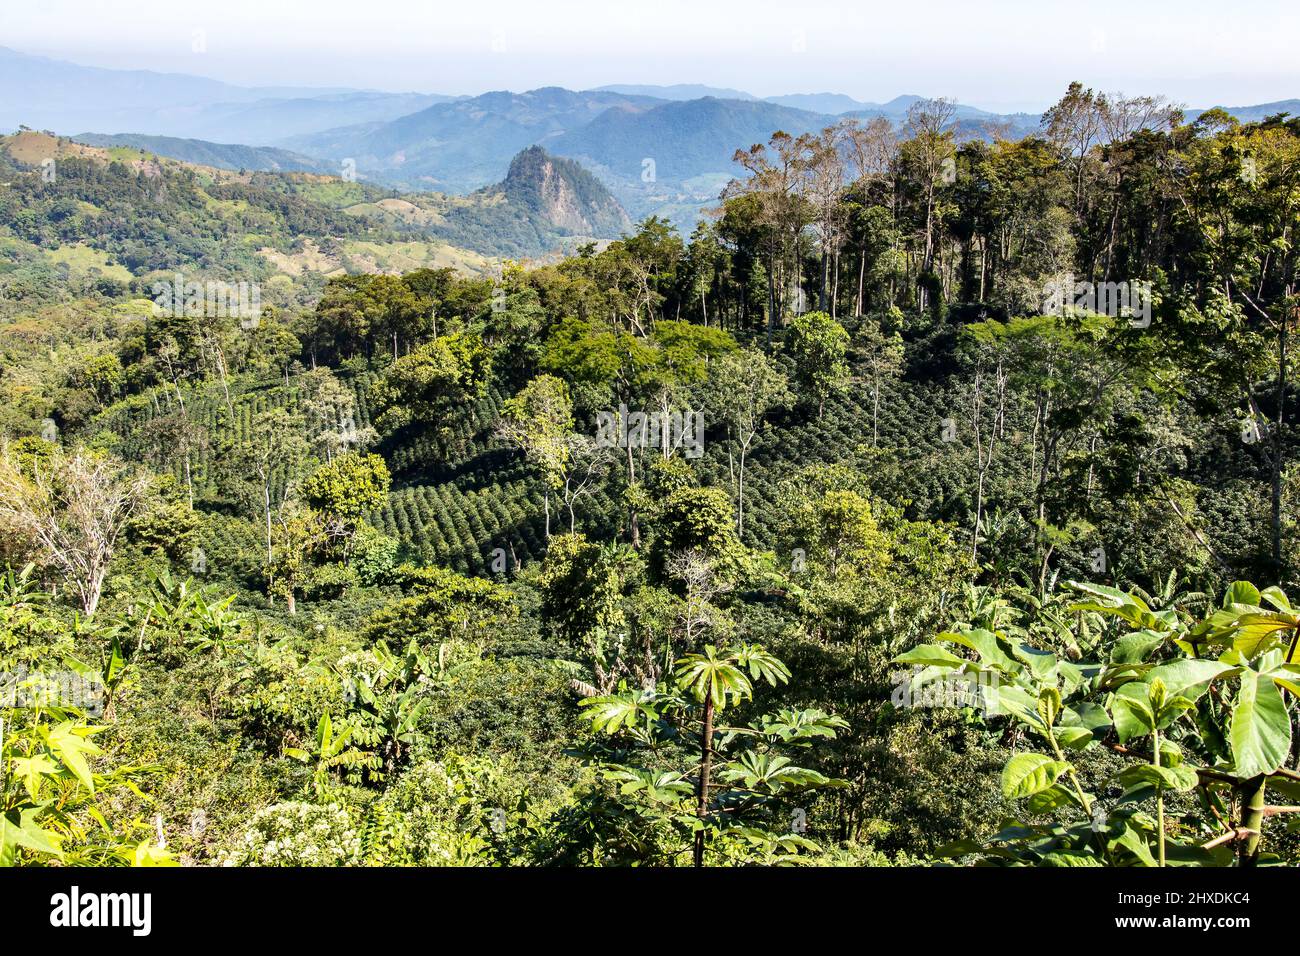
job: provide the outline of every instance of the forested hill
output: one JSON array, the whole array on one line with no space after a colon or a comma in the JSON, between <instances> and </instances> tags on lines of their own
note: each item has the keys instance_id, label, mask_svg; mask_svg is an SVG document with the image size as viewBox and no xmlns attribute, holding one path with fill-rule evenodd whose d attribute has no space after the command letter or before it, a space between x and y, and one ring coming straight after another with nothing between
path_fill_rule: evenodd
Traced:
<instances>
[{"instance_id":1,"label":"forested hill","mask_svg":"<svg viewBox=\"0 0 1300 956\"><path fill-rule=\"evenodd\" d=\"M552 156L536 145L521 152L512 161L504 181L470 195L467 202L453 204L446 215L446 222L434 228L433 233L456 245L520 258L539 255L556 248L565 237L612 239L629 232L632 224L625 211L599 180L575 161Z\"/></svg>"},{"instance_id":2,"label":"forested hill","mask_svg":"<svg viewBox=\"0 0 1300 956\"><path fill-rule=\"evenodd\" d=\"M623 208L598 179L573 160L555 157L534 146L520 152L512 161L505 180L462 197L433 193L408 193L346 206L348 212L432 237L451 246L489 256L516 259L539 259L565 250L572 252L585 242L616 239L631 229L632 224Z\"/></svg>"},{"instance_id":3,"label":"forested hill","mask_svg":"<svg viewBox=\"0 0 1300 956\"><path fill-rule=\"evenodd\" d=\"M0 265L0 286L11 301L55 301L72 289L93 287L147 289L158 273L187 272L192 279L261 282L268 305L299 305L318 294L326 276L354 272L397 272L423 267L457 267L472 271L487 268L486 257L433 238L425 228L381 215L375 206L392 192L335 177L306 173L269 173L228 170L162 158L144 149L124 146L95 147L31 130L0 139L0 227L5 233L4 261Z\"/></svg>"},{"instance_id":4,"label":"forested hill","mask_svg":"<svg viewBox=\"0 0 1300 956\"><path fill-rule=\"evenodd\" d=\"M295 172L334 173L339 171L332 166L328 167L321 161L285 150L271 147L256 147L208 142L204 140L134 134L104 134L84 133L73 137L75 141L93 146L108 147L124 146L194 164L229 170L272 172Z\"/></svg>"},{"instance_id":5,"label":"forested hill","mask_svg":"<svg viewBox=\"0 0 1300 956\"><path fill-rule=\"evenodd\" d=\"M441 209L328 177L248 175L62 152L50 182L35 156L5 162L0 211L0 564L0 671L61 666L86 682L66 711L5 705L5 814L25 829L0 850L15 862L273 865L1259 865L1300 862L1300 837L1268 808L1293 801L1300 539L1295 353L1300 121L1277 116L1246 125L1217 110L1188 119L1161 98L1102 95L1075 83L1027 137L964 139L951 102L915 101L904 124L858 121L736 145L738 173L687 236L655 217L548 264L287 272L328 252L295 234L317 228L358 256L413 249L412 233L450 221ZM565 163L530 149L473 208L524 207L565 231L613 225L618 209ZM203 283L155 296L156 270L200 262L228 283L252 283L263 307L234 312ZM95 775L64 768L72 747Z\"/></svg>"},{"instance_id":6,"label":"forested hill","mask_svg":"<svg viewBox=\"0 0 1300 956\"><path fill-rule=\"evenodd\" d=\"M160 159L142 150L93 148L32 131L0 139L0 157L8 183L0 198L0 221L14 239L42 246L84 243L103 252L134 275L190 265L227 273L226 278L252 270L258 278L267 273L247 241L255 235L286 248L300 236L345 236L365 234L369 224L304 195L286 180L249 174L241 175Z\"/></svg>"}]
</instances>

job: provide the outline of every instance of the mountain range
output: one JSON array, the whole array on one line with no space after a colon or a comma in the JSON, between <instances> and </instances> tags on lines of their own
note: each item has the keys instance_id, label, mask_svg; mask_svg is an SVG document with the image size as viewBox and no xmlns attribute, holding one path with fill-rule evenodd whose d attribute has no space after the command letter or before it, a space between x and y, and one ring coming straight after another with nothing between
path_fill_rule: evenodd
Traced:
<instances>
[{"instance_id":1,"label":"mountain range","mask_svg":"<svg viewBox=\"0 0 1300 956\"><path fill-rule=\"evenodd\" d=\"M137 70L118 70L84 66L0 47L0 85L7 93L0 101L0 132L10 132L22 125L68 135L88 130L104 133L130 133L237 142L249 145L273 145L285 136L358 122L390 120L452 97L414 93L391 93L341 88L283 87L243 87L193 75Z\"/></svg>"},{"instance_id":2,"label":"mountain range","mask_svg":"<svg viewBox=\"0 0 1300 956\"><path fill-rule=\"evenodd\" d=\"M883 117L900 124L918 96L908 95L873 103L832 92L756 97L742 90L696 85L613 85L585 91L548 87L522 92L496 91L470 96L332 88L242 87L196 76L87 67L0 48L0 82L9 93L0 104L0 132L24 125L68 135L91 145L127 145L163 156L229 169L327 172L398 190L466 195L504 181L517 154L536 144L553 156L575 159L597 175L634 219L655 213L688 230L737 169L731 161L734 150L765 141L779 128L794 135L823 128L846 117ZM962 136L988 136L994 127L1013 137L1038 130L1038 114L1000 114L958 103L954 119ZM1300 99L1228 109L1244 122L1281 112L1300 113Z\"/></svg>"}]
</instances>

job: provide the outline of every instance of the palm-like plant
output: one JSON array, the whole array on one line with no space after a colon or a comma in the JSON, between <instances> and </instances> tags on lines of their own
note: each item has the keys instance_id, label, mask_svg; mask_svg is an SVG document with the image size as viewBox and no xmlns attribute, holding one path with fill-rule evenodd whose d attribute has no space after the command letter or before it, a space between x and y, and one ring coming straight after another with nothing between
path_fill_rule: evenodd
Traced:
<instances>
[{"instance_id":1,"label":"palm-like plant","mask_svg":"<svg viewBox=\"0 0 1300 956\"><path fill-rule=\"evenodd\" d=\"M1211 601L1210 596L1204 592L1180 587L1182 583L1178 579L1178 572L1174 568L1156 591L1148 591L1136 585L1129 585L1129 592L1140 598L1154 610L1171 609L1182 612L1195 613L1205 610Z\"/></svg>"},{"instance_id":2,"label":"palm-like plant","mask_svg":"<svg viewBox=\"0 0 1300 956\"><path fill-rule=\"evenodd\" d=\"M361 766L370 759L370 755L349 745L355 731L353 727L344 725L336 732L331 716L327 713L320 717L313 739L311 750L289 747L284 748L285 755L305 763L314 764L312 782L316 797L322 797L328 791L331 771L337 768L353 768Z\"/></svg>"},{"instance_id":3,"label":"palm-like plant","mask_svg":"<svg viewBox=\"0 0 1300 956\"><path fill-rule=\"evenodd\" d=\"M728 832L750 847L785 860L815 846L800 835L776 833L747 822L754 812L769 808L774 801L800 792L840 784L813 770L797 766L780 749L804 747L817 738L833 737L847 723L818 710L786 710L762 719L758 726L718 726L715 718L728 708L753 698L757 682L774 687L789 680L788 667L762 647L746 644L726 654L709 644L702 652L681 657L672 669L672 684L652 690L620 688L618 693L582 700L595 730L621 741L602 755L606 779L617 784L622 798L639 800L650 815L667 813L675 824L690 829L692 860L695 866L703 866L709 833ZM693 737L698 743L689 770L677 771L628 763L629 749L652 756Z\"/></svg>"}]
</instances>

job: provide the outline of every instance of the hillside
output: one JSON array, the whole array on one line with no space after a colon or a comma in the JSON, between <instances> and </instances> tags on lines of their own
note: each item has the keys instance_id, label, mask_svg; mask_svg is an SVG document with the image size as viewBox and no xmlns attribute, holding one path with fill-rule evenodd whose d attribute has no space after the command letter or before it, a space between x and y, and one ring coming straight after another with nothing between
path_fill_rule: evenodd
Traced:
<instances>
[{"instance_id":1,"label":"hillside","mask_svg":"<svg viewBox=\"0 0 1300 956\"><path fill-rule=\"evenodd\" d=\"M1125 17L1109 38L1076 9L1070 34L1057 11L778 5L408 4L121 4L50 0L5 10L6 40L157 70L96 69L1 48L0 161L0 861L7 946L25 954L23 928L89 930L85 943L148 937L178 949L200 934L338 946L437 911L449 929L496 904L532 939L662 935L735 956L788 931L810 953L844 956L872 937L870 907L828 909L817 868L843 868L846 888L902 928L967 944L983 924L1008 945L1098 939L1097 928L1246 929L1289 920L1289 872L1300 864L1300 116L1273 69L1290 55L1283 21L1229 8L1201 51L1196 17ZM1176 82L1225 102L1276 99L1208 117L1170 98L1088 84L1160 74L1225 70ZM963 101L864 92L951 84L1044 111L999 115ZM620 79L716 81L440 95L420 90ZM537 917L497 890L506 873L547 886ZM653 892L683 866L704 892ZM848 944L820 946L822 923L843 929ZM1074 62L1093 75L1059 82Z\"/></svg>"},{"instance_id":2,"label":"hillside","mask_svg":"<svg viewBox=\"0 0 1300 956\"><path fill-rule=\"evenodd\" d=\"M629 180L640 180L644 158L654 159L656 176L669 181L681 181L706 173L733 170L732 157L739 143L765 142L776 129L794 136L821 129L828 120L819 114L756 101L723 100L707 97L702 99L660 105L649 109L611 109L581 129L568 132L549 143L549 149L562 155L579 157L610 171L612 175Z\"/></svg>"},{"instance_id":3,"label":"hillside","mask_svg":"<svg viewBox=\"0 0 1300 956\"><path fill-rule=\"evenodd\" d=\"M126 147L192 164L228 170L240 170L264 172L290 171L324 173L338 171L334 169L327 170L322 163L309 157L278 148L216 143L201 140L134 134L116 134L112 135L85 133L71 137L77 142L100 147Z\"/></svg>"},{"instance_id":4,"label":"hillside","mask_svg":"<svg viewBox=\"0 0 1300 956\"><path fill-rule=\"evenodd\" d=\"M368 201L380 201L386 193L363 184L306 173L240 172L164 158L129 145L94 146L31 131L0 139L0 288L8 298L47 301L58 295L60 281L91 285L100 279L147 288L150 274L184 269L195 277L263 283L267 304L287 305L332 275L353 272L399 272L427 266L452 266L470 271L486 269L486 258L433 238L417 228L342 211Z\"/></svg>"},{"instance_id":5,"label":"hillside","mask_svg":"<svg viewBox=\"0 0 1300 956\"><path fill-rule=\"evenodd\" d=\"M631 229L631 220L617 200L596 177L572 160L551 156L539 146L531 146L514 157L503 181L462 197L434 194L412 193L348 207L349 212L412 228L454 246L490 256L514 258L536 258L563 248L572 251L582 240L615 238Z\"/></svg>"}]
</instances>

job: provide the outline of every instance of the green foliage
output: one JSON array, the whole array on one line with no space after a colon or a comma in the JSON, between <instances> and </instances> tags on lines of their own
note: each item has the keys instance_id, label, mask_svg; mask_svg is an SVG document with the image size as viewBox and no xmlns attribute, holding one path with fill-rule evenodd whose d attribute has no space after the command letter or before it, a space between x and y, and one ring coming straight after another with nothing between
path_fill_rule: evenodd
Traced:
<instances>
[{"instance_id":1,"label":"green foliage","mask_svg":"<svg viewBox=\"0 0 1300 956\"><path fill-rule=\"evenodd\" d=\"M376 413L376 423L381 431L390 431L417 421L438 421L449 414L456 405L483 395L491 368L492 353L477 336L459 333L437 339L396 360L374 385L372 400Z\"/></svg>"},{"instance_id":2,"label":"green foliage","mask_svg":"<svg viewBox=\"0 0 1300 956\"><path fill-rule=\"evenodd\" d=\"M6 445L0 555L13 569L0 578L0 676L67 671L97 690L100 709L0 705L0 858L20 864L223 862L376 865L927 863L1166 865L1295 863L1292 699L1300 684L1297 642L1293 363L1295 249L1299 125L1292 120L1184 123L1160 102L1101 96L1077 86L1046 114L1041 137L958 142L946 104L921 100L901 127L854 121L740 151L718 215L685 237L657 216L558 261L469 276L444 267L381 275L355 243L453 228L519 248L559 237L537 224L556 204L534 186L551 169L605 229L615 212L568 163L526 152L503 191L484 192L440 226L416 221L453 200L409 194L410 222L375 188L308 177L222 174L164 162L148 175L88 155L61 159L57 183L0 156L10 188L0 195L0 431ZM152 287L177 271L262 285L259 322L151 309ZM597 415L627 409L703 412L702 448L601 447ZM1095 297L1051 308L1050 287L1151 282L1150 317ZM100 527L100 506L131 476L141 483L124 520ZM552 525L556 502L568 506L568 535Z\"/></svg>"},{"instance_id":3,"label":"green foliage","mask_svg":"<svg viewBox=\"0 0 1300 956\"><path fill-rule=\"evenodd\" d=\"M1291 750L1291 718L1282 693L1293 693L1300 666L1292 661L1300 620L1279 588L1261 592L1244 581L1230 586L1221 607L1198 619L1175 609L1154 610L1138 596L1103 585L1074 584L1081 597L1069 610L1118 623L1114 643L1098 643L1093 650L1107 656L1097 663L1080 663L1030 645L1014 627L1000 632L976 628L939 635L960 652L923 644L896 659L919 668L913 687L942 676L971 684L989 713L1007 715L1051 751L1017 753L1006 763L1002 778L1003 797L1021 804L1032 818L1007 823L989 846L960 841L948 850L959 857L978 849L992 862L1095 865L1221 864L1232 861L1231 844L1243 866L1264 862L1261 803L1251 800L1271 785L1290 789L1285 775L1273 782ZM1108 783L1121 792L1113 804L1087 789L1079 760L1105 746L1131 759ZM1176 813L1171 834L1166 821L1166 796L1196 791L1201 807ZM1155 821L1143 807L1155 803Z\"/></svg>"},{"instance_id":4,"label":"green foliage","mask_svg":"<svg viewBox=\"0 0 1300 956\"><path fill-rule=\"evenodd\" d=\"M301 484L300 495L309 506L343 523L351 532L363 516L381 506L386 498L391 480L386 464L381 456L349 454L339 457L320 467Z\"/></svg>"},{"instance_id":5,"label":"green foliage","mask_svg":"<svg viewBox=\"0 0 1300 956\"><path fill-rule=\"evenodd\" d=\"M675 662L670 683L648 690L631 690L622 684L617 693L581 701L599 738L591 753L601 769L602 779L614 788L609 797L632 814L626 824L642 832L652 862L673 863L693 844L695 866L704 865L706 847L732 862L792 863L819 848L797 828L781 832L780 813L819 789L843 784L791 760L819 739L833 738L846 722L818 710L781 710L750 725L715 726L714 717L754 696L756 682L775 686L790 679L786 665L759 646L743 645L726 655L710 645ZM691 739L698 739L698 748L692 751Z\"/></svg>"},{"instance_id":6,"label":"green foliage","mask_svg":"<svg viewBox=\"0 0 1300 956\"><path fill-rule=\"evenodd\" d=\"M110 762L108 753L94 738L112 737L112 725L95 721L90 715L103 710L105 689L116 690L124 664L117 644L113 643L113 656L100 674L48 642L65 627L49 604L49 596L36 589L30 566L21 573L7 572L0 594L0 865L169 865L172 857L150 841L150 828L130 812L142 812L150 800L143 789L158 767ZM78 635L84 641L104 637L104 632L87 629ZM30 659L25 650L40 651Z\"/></svg>"},{"instance_id":7,"label":"green foliage","mask_svg":"<svg viewBox=\"0 0 1300 956\"><path fill-rule=\"evenodd\" d=\"M795 361L795 376L801 394L808 400L815 403L820 418L828 398L843 391L849 384L849 369L845 360L850 336L839 323L823 312L811 312L792 319L787 336L787 346Z\"/></svg>"}]
</instances>

